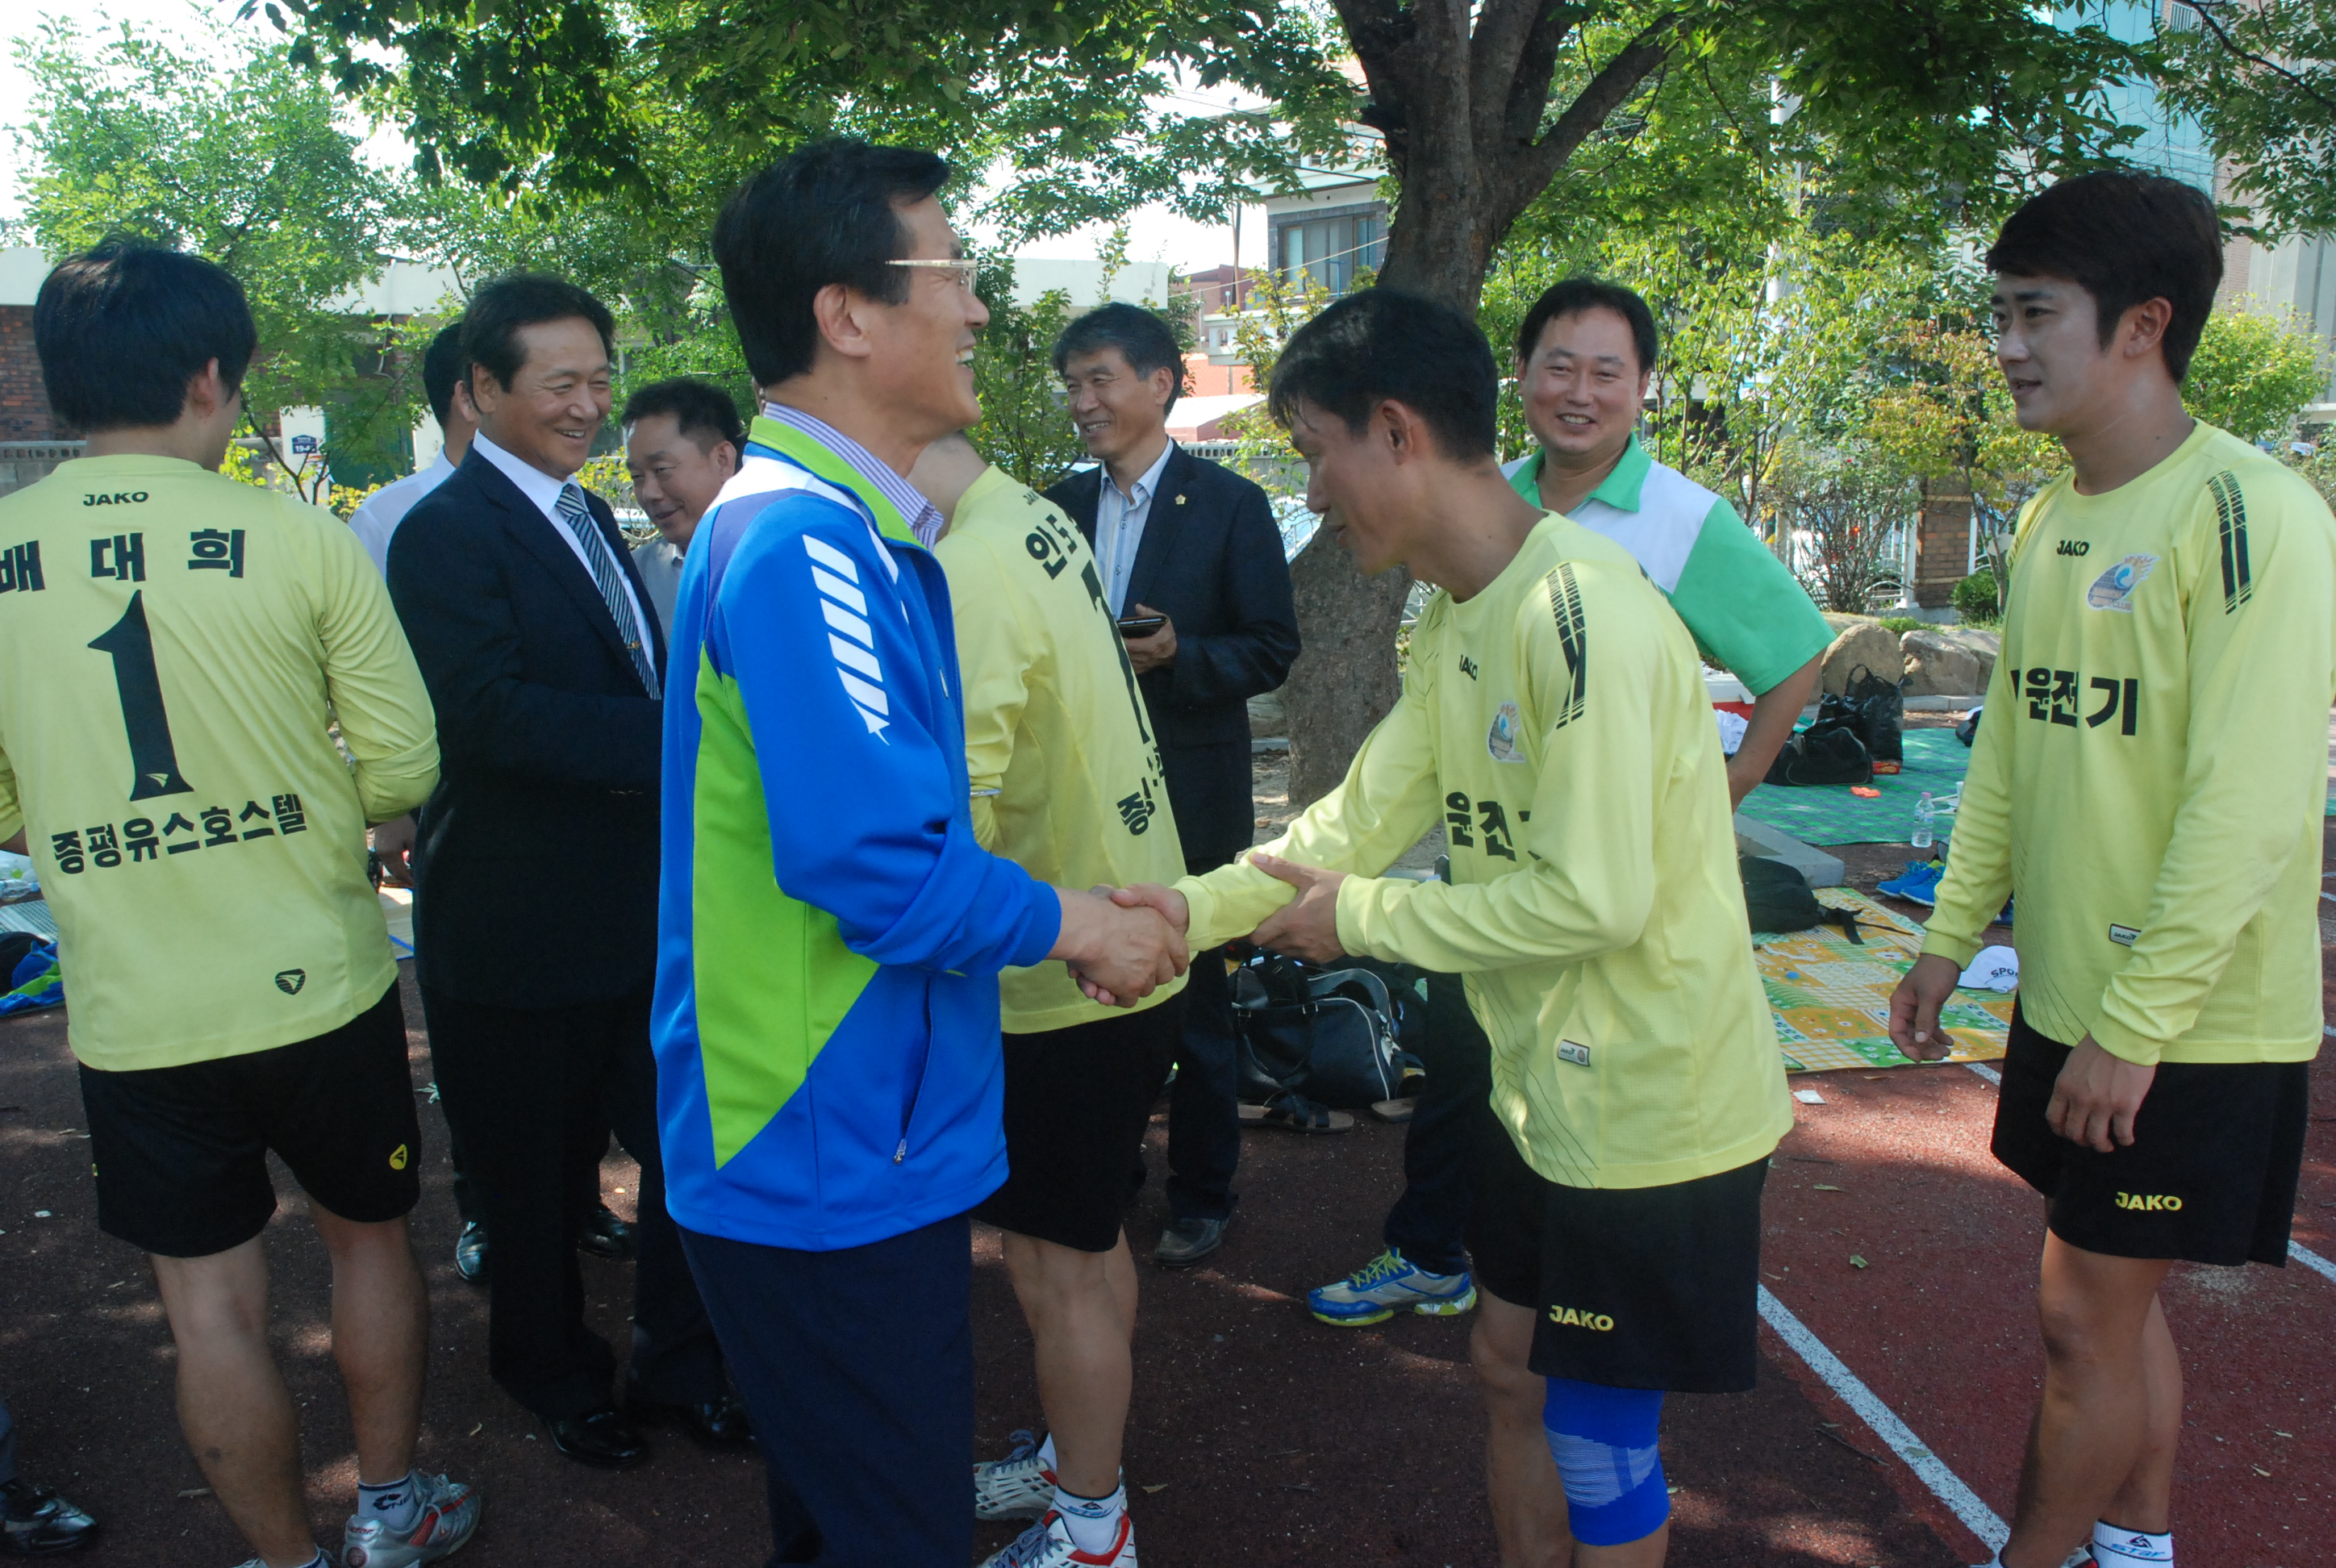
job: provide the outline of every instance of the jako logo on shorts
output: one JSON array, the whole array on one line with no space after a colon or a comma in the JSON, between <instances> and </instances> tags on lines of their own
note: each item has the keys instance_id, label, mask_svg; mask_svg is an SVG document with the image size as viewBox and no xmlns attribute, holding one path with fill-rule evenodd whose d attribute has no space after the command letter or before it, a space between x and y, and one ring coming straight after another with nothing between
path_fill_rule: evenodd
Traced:
<instances>
[{"instance_id":1,"label":"jako logo on shorts","mask_svg":"<svg viewBox=\"0 0 2336 1568\"><path fill-rule=\"evenodd\" d=\"M1599 1331L1611 1331L1614 1327L1614 1320L1611 1316L1588 1312L1552 1305L1548 1310L1549 1320L1553 1324L1561 1326L1578 1326Z\"/></svg>"},{"instance_id":2,"label":"jako logo on shorts","mask_svg":"<svg viewBox=\"0 0 2336 1568\"><path fill-rule=\"evenodd\" d=\"M2169 1194L2140 1194L2118 1193L2115 1194L2115 1203L2118 1208L2132 1211L2156 1212L2180 1212L2184 1206L2180 1196Z\"/></svg>"}]
</instances>

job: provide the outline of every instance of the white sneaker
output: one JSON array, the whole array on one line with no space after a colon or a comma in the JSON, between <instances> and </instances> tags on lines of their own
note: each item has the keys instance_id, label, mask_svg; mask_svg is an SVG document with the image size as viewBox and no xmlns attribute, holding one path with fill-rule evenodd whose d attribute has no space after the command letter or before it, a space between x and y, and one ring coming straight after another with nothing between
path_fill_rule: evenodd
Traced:
<instances>
[{"instance_id":1,"label":"white sneaker","mask_svg":"<svg viewBox=\"0 0 2336 1568\"><path fill-rule=\"evenodd\" d=\"M1123 1511L1112 1549L1103 1553L1088 1553L1077 1550L1060 1514L1050 1510L1044 1518L985 1562L981 1568L1139 1568L1131 1517Z\"/></svg>"},{"instance_id":2,"label":"white sneaker","mask_svg":"<svg viewBox=\"0 0 2336 1568\"><path fill-rule=\"evenodd\" d=\"M977 1519L992 1521L1019 1518L1038 1518L1053 1507L1056 1475L1042 1461L1040 1438L1026 1429L1012 1433L1012 1447L1005 1458L973 1465L974 1510Z\"/></svg>"},{"instance_id":3,"label":"white sneaker","mask_svg":"<svg viewBox=\"0 0 2336 1568\"><path fill-rule=\"evenodd\" d=\"M344 1568L406 1568L438 1561L457 1550L471 1538L480 1520L483 1503L473 1487L415 1470L414 1476L422 1508L411 1525L402 1530L393 1529L377 1517L362 1523L353 1515L345 1529Z\"/></svg>"}]
</instances>

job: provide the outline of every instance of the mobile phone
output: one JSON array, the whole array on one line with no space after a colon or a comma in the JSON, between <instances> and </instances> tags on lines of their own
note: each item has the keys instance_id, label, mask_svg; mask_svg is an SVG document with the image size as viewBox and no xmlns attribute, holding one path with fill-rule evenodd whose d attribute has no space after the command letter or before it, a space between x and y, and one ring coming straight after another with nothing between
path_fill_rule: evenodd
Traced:
<instances>
[{"instance_id":1,"label":"mobile phone","mask_svg":"<svg viewBox=\"0 0 2336 1568\"><path fill-rule=\"evenodd\" d=\"M1124 638L1132 638L1148 637L1157 632L1166 624L1167 618L1164 615L1120 618L1116 622L1117 630Z\"/></svg>"}]
</instances>

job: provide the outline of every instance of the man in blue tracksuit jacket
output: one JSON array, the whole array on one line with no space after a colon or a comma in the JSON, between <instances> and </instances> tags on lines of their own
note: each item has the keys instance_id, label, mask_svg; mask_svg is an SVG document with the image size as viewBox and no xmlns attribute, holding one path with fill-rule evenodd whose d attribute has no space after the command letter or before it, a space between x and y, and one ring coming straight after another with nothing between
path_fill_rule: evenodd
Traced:
<instances>
[{"instance_id":1,"label":"man in blue tracksuit jacket","mask_svg":"<svg viewBox=\"0 0 2336 1568\"><path fill-rule=\"evenodd\" d=\"M978 847L971 824L954 638L945 579L928 550L940 516L902 477L928 442L978 420L968 360L985 311L935 194L949 169L931 153L836 141L803 150L750 180L724 209L714 239L731 311L764 401L743 466L706 516L678 586L667 669L659 966L654 1021L668 1202L768 1463L775 1563L961 1564L971 1550L968 1211L1005 1179L998 970L1056 958L1120 998L1135 999L1183 968L1183 946L1151 911L1046 885Z\"/></svg>"}]
</instances>

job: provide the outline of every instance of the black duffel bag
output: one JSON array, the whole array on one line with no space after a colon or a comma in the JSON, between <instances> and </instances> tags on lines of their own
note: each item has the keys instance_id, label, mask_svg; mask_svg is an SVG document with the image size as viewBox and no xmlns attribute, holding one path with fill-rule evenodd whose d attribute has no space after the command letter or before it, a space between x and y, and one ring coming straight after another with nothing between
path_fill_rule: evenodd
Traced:
<instances>
[{"instance_id":1,"label":"black duffel bag","mask_svg":"<svg viewBox=\"0 0 2336 1568\"><path fill-rule=\"evenodd\" d=\"M1790 737L1774 760L1764 781L1771 784L1802 786L1867 784L1873 777L1872 759L1855 729L1846 723L1826 724L1821 720Z\"/></svg>"},{"instance_id":2,"label":"black duffel bag","mask_svg":"<svg viewBox=\"0 0 2336 1568\"><path fill-rule=\"evenodd\" d=\"M1844 692L1823 696L1811 730L1846 727L1857 735L1871 761L1903 761L1903 683L1890 683L1862 665L1855 667Z\"/></svg>"},{"instance_id":3,"label":"black duffel bag","mask_svg":"<svg viewBox=\"0 0 2336 1568\"><path fill-rule=\"evenodd\" d=\"M1398 1046L1398 1008L1382 977L1360 967L1326 970L1285 956L1267 955L1236 971L1233 979L1233 1017L1241 1059L1241 1099L1258 1105L1290 1096L1336 1109L1359 1109L1399 1096L1404 1078L1417 1064Z\"/></svg>"}]
</instances>

